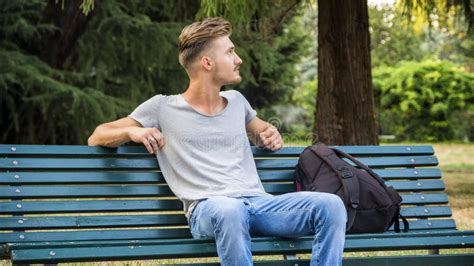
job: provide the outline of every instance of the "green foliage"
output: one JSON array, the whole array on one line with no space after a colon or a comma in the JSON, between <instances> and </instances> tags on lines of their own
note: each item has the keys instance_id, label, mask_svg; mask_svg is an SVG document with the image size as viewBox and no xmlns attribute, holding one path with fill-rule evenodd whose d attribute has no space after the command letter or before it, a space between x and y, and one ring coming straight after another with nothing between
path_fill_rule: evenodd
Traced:
<instances>
[{"instance_id":1,"label":"green foliage","mask_svg":"<svg viewBox=\"0 0 474 266\"><path fill-rule=\"evenodd\" d=\"M97 9L93 19L90 23L90 30L86 31L80 39L76 50L66 63L66 68L76 69L84 73L91 73L95 88L103 90L104 93L130 100L135 105L157 93L170 94L181 92L186 85L186 74L177 61L177 37L185 23L181 22L161 22L153 21L156 17L154 6L144 4L140 5L135 1L121 3L114 0L106 0L101 3L101 7Z\"/></svg>"},{"instance_id":2,"label":"green foliage","mask_svg":"<svg viewBox=\"0 0 474 266\"><path fill-rule=\"evenodd\" d=\"M297 129L294 131L303 131L308 132L312 131L312 130L316 108L317 83L317 80L313 80L308 82L307 82L301 86L296 88L293 94L292 100L296 105L304 110L304 114L302 119L303 121L301 129Z\"/></svg>"},{"instance_id":3,"label":"green foliage","mask_svg":"<svg viewBox=\"0 0 474 266\"><path fill-rule=\"evenodd\" d=\"M177 39L181 29L205 11L199 10L207 1L168 0L162 1L140 0L114 0L92 1L87 0L53 1L34 0L28 1L14 1L0 0L0 63L1 143L85 144L88 135L97 125L127 115L139 104L155 94L176 94L186 90L188 80L185 72L178 63ZM232 37L244 62L241 68L244 83L235 87L251 98L255 107L263 107L286 99L295 85L295 78L298 74L294 65L307 50L309 42L297 20L291 19L298 13L285 6L285 0L278 5L262 5L263 1L255 7L252 17L253 24L236 23ZM79 6L87 15L77 13ZM265 17L265 21L260 23L259 17ZM221 10L216 15L228 14Z\"/></svg>"},{"instance_id":4,"label":"green foliage","mask_svg":"<svg viewBox=\"0 0 474 266\"><path fill-rule=\"evenodd\" d=\"M0 49L0 69L6 69L10 71L0 73L0 88L2 112L2 133L1 138L12 142L35 143L59 143L63 141L72 141L91 133L87 129L92 128L97 122L122 114L119 110L128 107L126 103L116 98L111 97L89 87L79 88L69 84L73 82L81 83L83 76L72 73L63 72L52 69L46 64L35 57L22 54L16 51L9 51Z\"/></svg>"},{"instance_id":5,"label":"green foliage","mask_svg":"<svg viewBox=\"0 0 474 266\"><path fill-rule=\"evenodd\" d=\"M233 88L240 90L246 95L253 107L258 108L263 108L268 106L272 106L281 102L289 102L292 92L297 85L296 78L301 74L295 66L301 62L302 57L309 55L311 46L311 40L304 30L300 15L290 19L281 32L270 40L258 33L246 34L235 34L233 38L239 50L237 51L245 63L241 66L243 82Z\"/></svg>"},{"instance_id":6,"label":"green foliage","mask_svg":"<svg viewBox=\"0 0 474 266\"><path fill-rule=\"evenodd\" d=\"M94 0L84 0L80 6L80 7L83 11L85 15L88 15L94 8Z\"/></svg>"},{"instance_id":7,"label":"green foliage","mask_svg":"<svg viewBox=\"0 0 474 266\"><path fill-rule=\"evenodd\" d=\"M399 8L390 6L370 8L370 22L374 92L376 97L378 121L381 135L396 135L399 140L420 140L425 141L474 139L473 132L473 109L467 105L472 99L472 75L468 73L474 69L473 51L474 40L465 35L465 32L454 25L447 22L446 13L441 17L432 16L431 26L421 23L416 24L418 13L411 11L414 18L412 22L407 21ZM462 97L458 104L454 104L456 97ZM450 101L442 102L449 97Z\"/></svg>"},{"instance_id":8,"label":"green foliage","mask_svg":"<svg viewBox=\"0 0 474 266\"><path fill-rule=\"evenodd\" d=\"M383 134L394 134L401 140L426 141L461 140L470 138L472 140L474 109L474 75L463 70L448 61L424 61L422 62L403 62L394 67L381 67L373 70L375 97L376 101L379 105L378 110L380 124Z\"/></svg>"},{"instance_id":9,"label":"green foliage","mask_svg":"<svg viewBox=\"0 0 474 266\"><path fill-rule=\"evenodd\" d=\"M221 1L217 0L201 0L201 7L199 12L197 15L198 18L211 17L218 16L222 16L226 18L233 23L238 24L245 24L249 23L249 18L248 14L253 14L257 12L259 8L261 9L265 7L262 0L254 1L228 0Z\"/></svg>"},{"instance_id":10,"label":"green foliage","mask_svg":"<svg viewBox=\"0 0 474 266\"><path fill-rule=\"evenodd\" d=\"M433 56L433 52L423 46L424 41L431 42L431 39L423 35L418 35L405 23L405 19L395 7L385 6L386 7L370 8L369 15L371 46L372 68L382 65L393 65L401 61L418 61L424 58Z\"/></svg>"},{"instance_id":11,"label":"green foliage","mask_svg":"<svg viewBox=\"0 0 474 266\"><path fill-rule=\"evenodd\" d=\"M417 1L409 0L403 0L398 2L399 6L403 8L403 12L407 19L411 21L413 16L418 16L418 22L426 22L430 27L438 22L445 25L452 22L461 22L460 24L466 28L464 31L470 36L474 36L474 2L471 0L415 0ZM456 17L456 21L452 19Z\"/></svg>"},{"instance_id":12,"label":"green foliage","mask_svg":"<svg viewBox=\"0 0 474 266\"><path fill-rule=\"evenodd\" d=\"M106 95L88 86L84 75L72 72L54 69L34 55L24 52L30 45L37 44L42 37L58 29L53 25L42 22L40 11L47 6L44 1L3 1L1 7L2 11L0 17L0 36L2 41L0 47L0 83L1 129L1 142L22 143L51 143L72 142L90 133L89 129L95 124L102 120L117 116L120 109L127 105L123 101Z\"/></svg>"},{"instance_id":13,"label":"green foliage","mask_svg":"<svg viewBox=\"0 0 474 266\"><path fill-rule=\"evenodd\" d=\"M369 9L372 67L374 68L383 65L392 66L402 61L418 61L432 59L448 60L460 64L469 68L474 68L473 54L474 48L474 39L466 36L464 31L449 23L441 23L441 18L432 21L432 26L421 24L414 25L407 21L400 8L393 6L378 6Z\"/></svg>"}]
</instances>

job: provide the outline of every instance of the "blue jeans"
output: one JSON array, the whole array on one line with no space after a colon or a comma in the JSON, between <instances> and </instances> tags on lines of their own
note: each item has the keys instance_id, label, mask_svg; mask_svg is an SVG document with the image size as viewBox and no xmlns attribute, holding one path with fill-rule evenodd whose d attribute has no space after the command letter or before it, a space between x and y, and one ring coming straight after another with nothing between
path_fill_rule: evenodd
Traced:
<instances>
[{"instance_id":1,"label":"blue jeans","mask_svg":"<svg viewBox=\"0 0 474 266\"><path fill-rule=\"evenodd\" d=\"M191 233L195 239L215 239L218 253L222 265L226 266L231 265L241 266L252 265L251 242L251 236L274 236L291 238L309 235L315 235L312 244L312 256L310 265L342 265L342 258L345 239L345 234L347 215L342 200L337 196L332 194L316 192L295 192L276 196L270 195L266 196L236 198L221 196L212 197L199 202L193 211L190 220Z\"/></svg>"}]
</instances>

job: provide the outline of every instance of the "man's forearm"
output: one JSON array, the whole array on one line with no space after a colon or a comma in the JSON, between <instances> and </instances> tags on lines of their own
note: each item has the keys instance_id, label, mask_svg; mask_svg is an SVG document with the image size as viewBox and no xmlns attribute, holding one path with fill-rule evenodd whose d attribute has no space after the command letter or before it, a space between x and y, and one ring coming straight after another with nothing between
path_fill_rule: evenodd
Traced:
<instances>
[{"instance_id":1,"label":"man's forearm","mask_svg":"<svg viewBox=\"0 0 474 266\"><path fill-rule=\"evenodd\" d=\"M97 146L116 147L130 141L130 137L129 132L133 127L127 127L117 128L105 125L99 125L95 130L92 135L88 139L88 146Z\"/></svg>"}]
</instances>

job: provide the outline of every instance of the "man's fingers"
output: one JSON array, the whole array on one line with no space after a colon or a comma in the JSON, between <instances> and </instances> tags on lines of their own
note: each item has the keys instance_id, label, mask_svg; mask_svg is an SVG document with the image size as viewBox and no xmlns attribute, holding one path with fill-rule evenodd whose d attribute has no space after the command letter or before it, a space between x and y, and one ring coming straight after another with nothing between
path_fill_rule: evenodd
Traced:
<instances>
[{"instance_id":1,"label":"man's fingers","mask_svg":"<svg viewBox=\"0 0 474 266\"><path fill-rule=\"evenodd\" d=\"M151 145L148 140L148 138L147 140L146 138L142 140L142 142L150 154L153 154L153 149Z\"/></svg>"},{"instance_id":2,"label":"man's fingers","mask_svg":"<svg viewBox=\"0 0 474 266\"><path fill-rule=\"evenodd\" d=\"M269 149L274 150L272 151L279 149L281 146L281 142L279 138L277 138L268 145Z\"/></svg>"},{"instance_id":3,"label":"man's fingers","mask_svg":"<svg viewBox=\"0 0 474 266\"><path fill-rule=\"evenodd\" d=\"M274 134L264 139L263 142L265 146L272 145L272 143L274 143L277 139L278 141L279 135L280 134Z\"/></svg>"},{"instance_id":4,"label":"man's fingers","mask_svg":"<svg viewBox=\"0 0 474 266\"><path fill-rule=\"evenodd\" d=\"M165 145L165 143L163 135L157 132L154 132L153 135L154 139L158 140L157 141L157 144L160 149Z\"/></svg>"},{"instance_id":5,"label":"man's fingers","mask_svg":"<svg viewBox=\"0 0 474 266\"><path fill-rule=\"evenodd\" d=\"M259 137L263 139L268 137L272 135L276 132L276 128L270 124L268 123L267 122L268 127L267 125L266 129L261 132L260 131Z\"/></svg>"},{"instance_id":6,"label":"man's fingers","mask_svg":"<svg viewBox=\"0 0 474 266\"><path fill-rule=\"evenodd\" d=\"M156 141L155 137L151 136L149 138L148 136L148 141L151 145L153 149L154 152L157 153L158 153L158 149L159 150L157 139Z\"/></svg>"},{"instance_id":7,"label":"man's fingers","mask_svg":"<svg viewBox=\"0 0 474 266\"><path fill-rule=\"evenodd\" d=\"M281 140L279 140L275 145L274 143L273 149L274 151L277 150L281 149L283 146L283 144Z\"/></svg>"}]
</instances>

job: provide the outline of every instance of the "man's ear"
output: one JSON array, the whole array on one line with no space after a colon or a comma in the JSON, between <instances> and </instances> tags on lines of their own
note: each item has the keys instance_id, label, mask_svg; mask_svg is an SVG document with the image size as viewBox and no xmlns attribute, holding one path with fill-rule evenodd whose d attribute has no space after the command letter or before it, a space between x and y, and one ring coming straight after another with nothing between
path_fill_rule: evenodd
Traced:
<instances>
[{"instance_id":1,"label":"man's ear","mask_svg":"<svg viewBox=\"0 0 474 266\"><path fill-rule=\"evenodd\" d=\"M202 56L201 59L200 64L201 62L202 68L203 66L206 70L210 71L211 69L212 71L213 63L211 58L207 56Z\"/></svg>"}]
</instances>

